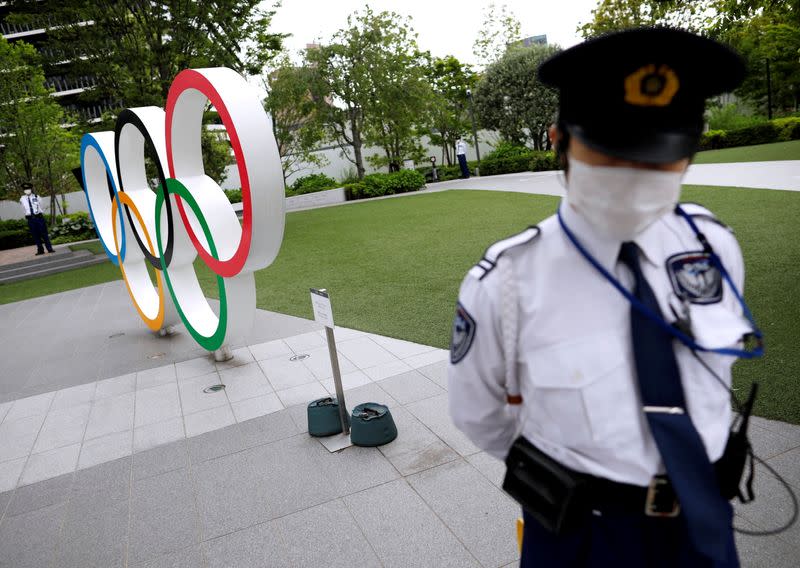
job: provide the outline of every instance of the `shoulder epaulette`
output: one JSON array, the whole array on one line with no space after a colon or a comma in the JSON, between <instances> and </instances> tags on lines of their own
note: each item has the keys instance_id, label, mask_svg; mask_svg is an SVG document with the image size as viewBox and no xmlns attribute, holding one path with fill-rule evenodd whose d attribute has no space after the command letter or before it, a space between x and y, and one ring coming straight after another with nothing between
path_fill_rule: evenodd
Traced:
<instances>
[{"instance_id":1,"label":"shoulder epaulette","mask_svg":"<svg viewBox=\"0 0 800 568\"><path fill-rule=\"evenodd\" d=\"M733 233L733 229L721 221L707 208L699 204L692 202L680 203L680 206L689 216L710 221L720 226Z\"/></svg>"},{"instance_id":2,"label":"shoulder epaulette","mask_svg":"<svg viewBox=\"0 0 800 568\"><path fill-rule=\"evenodd\" d=\"M498 259L507 251L513 248L530 242L536 239L540 235L540 230L538 226L532 226L522 232L492 244L486 251L481 259L470 271L469 273L481 280L487 275L496 267Z\"/></svg>"}]
</instances>

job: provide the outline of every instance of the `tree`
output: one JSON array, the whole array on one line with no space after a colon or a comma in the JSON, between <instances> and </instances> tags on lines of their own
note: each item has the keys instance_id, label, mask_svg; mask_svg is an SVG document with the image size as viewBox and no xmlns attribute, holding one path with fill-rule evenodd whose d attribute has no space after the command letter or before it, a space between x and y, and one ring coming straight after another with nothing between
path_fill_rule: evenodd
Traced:
<instances>
[{"instance_id":1,"label":"tree","mask_svg":"<svg viewBox=\"0 0 800 568\"><path fill-rule=\"evenodd\" d=\"M389 12L375 13L367 6L364 11L348 16L346 28L338 31L328 45L314 47L306 51L306 65L313 70L312 92L319 116L344 154L356 167L359 179L365 175L363 145L368 142L384 149L384 156L373 158L373 163L398 167L404 158L419 155L416 126L421 121L425 103L429 96L429 88L425 80L421 57L416 48L415 35L411 30L408 20Z\"/></svg>"},{"instance_id":2,"label":"tree","mask_svg":"<svg viewBox=\"0 0 800 568\"><path fill-rule=\"evenodd\" d=\"M504 4L500 6L499 13L495 3L491 2L484 10L482 17L483 25L473 45L473 53L476 57L481 67L485 67L497 61L506 51L512 45L520 41L521 37L521 26L519 21L511 10Z\"/></svg>"},{"instance_id":3,"label":"tree","mask_svg":"<svg viewBox=\"0 0 800 568\"><path fill-rule=\"evenodd\" d=\"M498 61L488 67L477 86L474 95L475 108L483 127L497 130L504 139L519 145L530 145L535 149L549 148L549 140L546 134L548 128L555 120L558 96L556 91L540 83L537 77L537 69L542 62L559 51L560 47L535 45L530 47L517 49L507 53Z\"/></svg>"},{"instance_id":4,"label":"tree","mask_svg":"<svg viewBox=\"0 0 800 568\"><path fill-rule=\"evenodd\" d=\"M291 64L288 59L284 59L277 68L268 76L269 91L264 108L272 115L273 129L281 158L284 180L311 165L322 166L328 163L327 158L313 153L325 137L325 130L316 110L317 106L312 96L313 70L307 67L297 67Z\"/></svg>"},{"instance_id":5,"label":"tree","mask_svg":"<svg viewBox=\"0 0 800 568\"><path fill-rule=\"evenodd\" d=\"M97 85L83 94L83 98L90 101L110 100L131 107L149 105L163 106L170 84L177 73L183 69L216 66L226 66L243 73L258 75L266 63L280 51L283 35L268 32L268 28L274 12L262 9L260 0L218 0L212 3L169 0L154 2L142 0L95 2L88 0L11 0L10 20L25 23L41 22L43 13L49 14L47 42L44 51L47 55L46 65L58 67L59 72L70 77L93 77Z\"/></svg>"},{"instance_id":6,"label":"tree","mask_svg":"<svg viewBox=\"0 0 800 568\"><path fill-rule=\"evenodd\" d=\"M64 111L53 99L44 85L44 74L35 49L24 42L8 43L4 38L0 38L0 75L4 78L0 83L0 142L2 146L0 153L0 183L5 197L18 198L22 190L21 184L26 181L33 182L39 194L51 196L51 215L55 214L57 204L56 195L76 186L70 170L78 164L76 136L60 125L64 122Z\"/></svg>"},{"instance_id":7,"label":"tree","mask_svg":"<svg viewBox=\"0 0 800 568\"><path fill-rule=\"evenodd\" d=\"M643 25L666 25L682 28L709 36L729 44L738 50L747 63L748 73L742 86L736 91L737 95L762 108L766 106L767 94L766 63L770 62L774 104L783 109L797 109L800 104L800 0L602 0L592 14L593 20L578 29L586 38L611 31Z\"/></svg>"},{"instance_id":8,"label":"tree","mask_svg":"<svg viewBox=\"0 0 800 568\"><path fill-rule=\"evenodd\" d=\"M463 64L451 55L443 58L429 58L427 70L428 80L434 92L428 106L427 120L431 132L430 137L431 144L442 146L442 162L451 165L455 160L454 155L450 152L459 136L470 129L471 125L467 113L467 90L475 88L478 78L469 65Z\"/></svg>"}]
</instances>

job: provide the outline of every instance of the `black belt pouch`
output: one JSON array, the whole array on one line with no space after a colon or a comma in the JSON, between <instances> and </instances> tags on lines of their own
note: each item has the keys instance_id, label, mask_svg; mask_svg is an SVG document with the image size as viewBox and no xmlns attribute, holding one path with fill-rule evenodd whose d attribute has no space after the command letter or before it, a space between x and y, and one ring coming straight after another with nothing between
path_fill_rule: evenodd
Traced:
<instances>
[{"instance_id":1,"label":"black belt pouch","mask_svg":"<svg viewBox=\"0 0 800 568\"><path fill-rule=\"evenodd\" d=\"M588 490L589 476L573 471L560 464L539 450L523 437L519 437L514 443L506 459L507 470L502 488L517 501L525 510L548 530L556 534L562 534L580 523L589 507Z\"/></svg>"}]
</instances>

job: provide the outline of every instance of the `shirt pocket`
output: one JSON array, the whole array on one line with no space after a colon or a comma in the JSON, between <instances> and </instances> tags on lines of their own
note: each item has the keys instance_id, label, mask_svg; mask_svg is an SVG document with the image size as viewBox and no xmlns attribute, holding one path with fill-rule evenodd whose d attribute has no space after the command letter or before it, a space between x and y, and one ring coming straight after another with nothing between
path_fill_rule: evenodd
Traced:
<instances>
[{"instance_id":1,"label":"shirt pocket","mask_svg":"<svg viewBox=\"0 0 800 568\"><path fill-rule=\"evenodd\" d=\"M640 435L641 425L638 392L632 372L631 348L625 338L607 334L597 334L541 348L526 351L522 356L527 378L527 393L523 394L526 406L526 423L535 433L554 444L573 448L617 445Z\"/></svg>"}]
</instances>

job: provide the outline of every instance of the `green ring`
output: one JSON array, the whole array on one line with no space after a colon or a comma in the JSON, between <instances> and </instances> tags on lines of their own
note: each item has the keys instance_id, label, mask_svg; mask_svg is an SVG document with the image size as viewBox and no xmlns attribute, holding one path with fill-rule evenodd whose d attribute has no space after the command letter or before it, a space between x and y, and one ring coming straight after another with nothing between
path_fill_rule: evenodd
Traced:
<instances>
[{"instance_id":1,"label":"green ring","mask_svg":"<svg viewBox=\"0 0 800 568\"><path fill-rule=\"evenodd\" d=\"M227 326L227 303L223 276L216 275L219 294L220 310L218 326L213 334L207 337L199 333L190 323L181 307L173 289L164 257L161 235L161 212L164 202L164 192L158 192L156 203L156 238L163 275L174 304L180 317L190 334L200 346L209 351L213 351L219 348L224 342ZM175 194L185 201L190 207L200 223L204 234L208 242L211 255L214 259L220 260L208 225L196 201L186 187L179 180L170 177L166 181L167 194Z\"/></svg>"}]
</instances>

